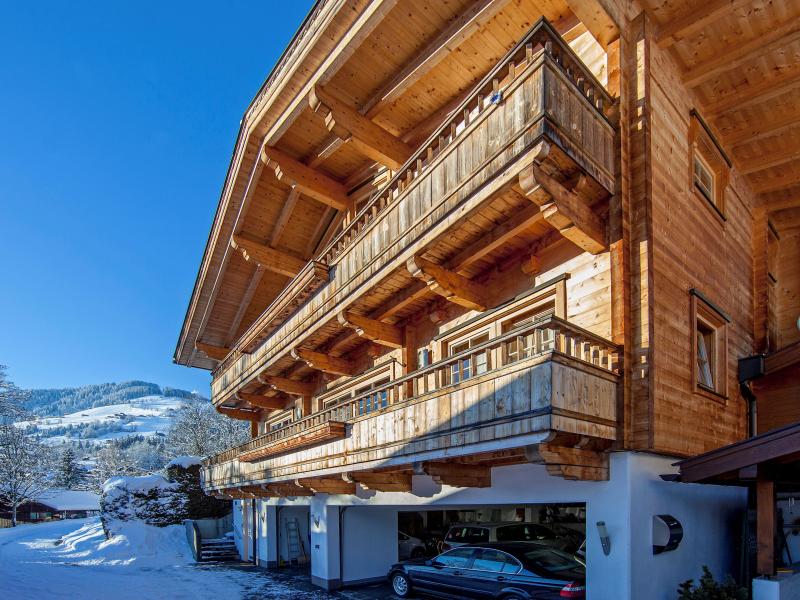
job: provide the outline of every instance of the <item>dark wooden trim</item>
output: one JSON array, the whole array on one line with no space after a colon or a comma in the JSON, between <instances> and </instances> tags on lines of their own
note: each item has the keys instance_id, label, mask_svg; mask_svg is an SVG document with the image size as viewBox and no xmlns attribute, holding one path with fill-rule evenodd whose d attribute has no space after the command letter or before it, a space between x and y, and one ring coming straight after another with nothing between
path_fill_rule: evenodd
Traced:
<instances>
[{"instance_id":1,"label":"dark wooden trim","mask_svg":"<svg viewBox=\"0 0 800 600\"><path fill-rule=\"evenodd\" d=\"M689 291L689 295L695 296L703 301L707 305L712 309L728 323L732 322L731 316L720 307L709 299L704 293L695 288L691 288Z\"/></svg>"}]
</instances>

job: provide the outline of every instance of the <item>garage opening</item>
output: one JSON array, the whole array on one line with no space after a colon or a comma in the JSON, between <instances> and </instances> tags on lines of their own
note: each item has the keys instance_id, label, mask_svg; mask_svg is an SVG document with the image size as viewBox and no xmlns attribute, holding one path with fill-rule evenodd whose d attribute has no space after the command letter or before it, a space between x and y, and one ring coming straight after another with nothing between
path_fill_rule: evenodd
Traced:
<instances>
[{"instance_id":1,"label":"garage opening","mask_svg":"<svg viewBox=\"0 0 800 600\"><path fill-rule=\"evenodd\" d=\"M531 504L508 506L477 506L435 510L398 511L397 527L398 543L398 559L403 560L422 558L430 558L446 550L470 543L525 541L533 542L575 555L582 559L585 555L586 509L584 503L562 503L558 504Z\"/></svg>"}]
</instances>

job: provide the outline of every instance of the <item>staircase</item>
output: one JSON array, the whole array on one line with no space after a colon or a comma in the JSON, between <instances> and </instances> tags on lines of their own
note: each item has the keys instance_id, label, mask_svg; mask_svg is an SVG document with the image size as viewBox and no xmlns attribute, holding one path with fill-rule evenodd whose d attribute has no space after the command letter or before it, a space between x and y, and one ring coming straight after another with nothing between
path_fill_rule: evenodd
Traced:
<instances>
[{"instance_id":1,"label":"staircase","mask_svg":"<svg viewBox=\"0 0 800 600\"><path fill-rule=\"evenodd\" d=\"M235 545L235 543L232 539L224 538L218 538L216 539L203 539L201 542L200 562L225 562L240 561L241 559Z\"/></svg>"}]
</instances>

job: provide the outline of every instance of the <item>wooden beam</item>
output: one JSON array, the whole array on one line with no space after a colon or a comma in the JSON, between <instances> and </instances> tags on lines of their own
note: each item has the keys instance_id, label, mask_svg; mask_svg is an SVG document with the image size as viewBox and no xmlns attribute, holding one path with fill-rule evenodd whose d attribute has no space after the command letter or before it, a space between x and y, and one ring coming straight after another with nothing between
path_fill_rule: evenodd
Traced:
<instances>
[{"instance_id":1,"label":"wooden beam","mask_svg":"<svg viewBox=\"0 0 800 600\"><path fill-rule=\"evenodd\" d=\"M597 450L566 446L550 443L541 443L536 450L545 462L549 474L567 479L588 480L609 480L609 469L608 454Z\"/></svg>"},{"instance_id":2,"label":"wooden beam","mask_svg":"<svg viewBox=\"0 0 800 600\"><path fill-rule=\"evenodd\" d=\"M450 462L426 462L421 465L421 471L430 476L438 483L442 485L448 485L452 487L491 487L491 469L489 466L477 464L465 464Z\"/></svg>"},{"instance_id":3,"label":"wooden beam","mask_svg":"<svg viewBox=\"0 0 800 600\"><path fill-rule=\"evenodd\" d=\"M425 281L430 290L452 302L474 310L485 311L489 306L489 302L485 287L441 266L419 256L415 256L407 260L406 267L412 276Z\"/></svg>"},{"instance_id":4,"label":"wooden beam","mask_svg":"<svg viewBox=\"0 0 800 600\"><path fill-rule=\"evenodd\" d=\"M457 272L468 268L488 254L505 244L509 240L544 218L538 206L532 205L516 213L509 219L493 229L460 252L448 262L448 267Z\"/></svg>"},{"instance_id":5,"label":"wooden beam","mask_svg":"<svg viewBox=\"0 0 800 600\"><path fill-rule=\"evenodd\" d=\"M796 110L785 112L781 111L770 120L747 121L744 127L720 132L726 146L733 148L734 154L738 146L744 145L782 133L789 129L800 125L800 111Z\"/></svg>"},{"instance_id":6,"label":"wooden beam","mask_svg":"<svg viewBox=\"0 0 800 600\"><path fill-rule=\"evenodd\" d=\"M360 336L374 341L382 345L394 348L402 348L404 341L403 330L399 327L381 322L381 321L353 313L352 311L345 311L338 314L337 318L340 324L344 326L353 329Z\"/></svg>"},{"instance_id":7,"label":"wooden beam","mask_svg":"<svg viewBox=\"0 0 800 600\"><path fill-rule=\"evenodd\" d=\"M282 274L288 277L293 277L297 275L307 263L303 260L260 243L247 239L240 235L233 235L230 243L233 248L241 252L245 260L254 262L263 268L270 271Z\"/></svg>"},{"instance_id":8,"label":"wooden beam","mask_svg":"<svg viewBox=\"0 0 800 600\"><path fill-rule=\"evenodd\" d=\"M231 348L216 346L198 341L195 344L196 349L199 350L205 354L210 358L219 361L223 360L230 352Z\"/></svg>"},{"instance_id":9,"label":"wooden beam","mask_svg":"<svg viewBox=\"0 0 800 600\"><path fill-rule=\"evenodd\" d=\"M796 19L792 18L762 35L743 43L738 40L732 40L732 45L728 48L719 51L711 58L685 71L681 78L688 88L695 88L717 74L736 68L749 61L765 55L774 50L791 44L800 38L800 22Z\"/></svg>"},{"instance_id":10,"label":"wooden beam","mask_svg":"<svg viewBox=\"0 0 800 600\"><path fill-rule=\"evenodd\" d=\"M271 387L276 390L289 394L300 396L313 396L317 386L312 382L300 381L283 377L265 375L261 375L257 378L264 384Z\"/></svg>"},{"instance_id":11,"label":"wooden beam","mask_svg":"<svg viewBox=\"0 0 800 600\"><path fill-rule=\"evenodd\" d=\"M788 172L778 177L774 177L757 182L751 182L751 187L755 193L760 194L765 193L774 192L783 188L798 185L800 185L800 174Z\"/></svg>"},{"instance_id":12,"label":"wooden beam","mask_svg":"<svg viewBox=\"0 0 800 600\"><path fill-rule=\"evenodd\" d=\"M740 6L751 2L751 0L712 0L699 5L693 4L685 11L660 27L656 40L659 47L666 48L695 34L708 25L728 14Z\"/></svg>"},{"instance_id":13,"label":"wooden beam","mask_svg":"<svg viewBox=\"0 0 800 600\"><path fill-rule=\"evenodd\" d=\"M782 154L779 152L773 151L756 159L741 161L740 173L747 175L752 174L799 160L800 160L800 150L796 150L787 154Z\"/></svg>"},{"instance_id":14,"label":"wooden beam","mask_svg":"<svg viewBox=\"0 0 800 600\"><path fill-rule=\"evenodd\" d=\"M361 153L393 170L398 170L412 155L413 149L395 136L357 111L356 109L337 97L321 85L316 85L309 96L309 104L313 111L323 118L329 131L344 141L350 141Z\"/></svg>"},{"instance_id":15,"label":"wooden beam","mask_svg":"<svg viewBox=\"0 0 800 600\"><path fill-rule=\"evenodd\" d=\"M352 209L353 204L346 191L345 187L339 182L291 157L274 147L263 146L261 160L273 169L277 178L291 187L298 189L300 193L339 210L346 211Z\"/></svg>"},{"instance_id":16,"label":"wooden beam","mask_svg":"<svg viewBox=\"0 0 800 600\"><path fill-rule=\"evenodd\" d=\"M606 224L591 208L583 197L568 189L549 175L537 163L533 163L521 172L519 178L520 187L525 195L540 206L544 219L561 232L561 234L584 250L596 255L607 248ZM541 203L541 189L550 197L545 203Z\"/></svg>"},{"instance_id":17,"label":"wooden beam","mask_svg":"<svg viewBox=\"0 0 800 600\"><path fill-rule=\"evenodd\" d=\"M279 241L288 223L294 208L298 201L299 195L297 188L292 188L287 196L278 219L277 219L270 237L269 245L274 248Z\"/></svg>"},{"instance_id":18,"label":"wooden beam","mask_svg":"<svg viewBox=\"0 0 800 600\"><path fill-rule=\"evenodd\" d=\"M757 516L756 520L757 538L757 574L771 576L775 573L774 543L776 530L775 507L775 489L774 482L759 475L756 484L756 504Z\"/></svg>"},{"instance_id":19,"label":"wooden beam","mask_svg":"<svg viewBox=\"0 0 800 600\"><path fill-rule=\"evenodd\" d=\"M250 420L251 428L251 438L255 438L258 437L259 433L259 424L260 422L256 420L252 420L251 422Z\"/></svg>"},{"instance_id":20,"label":"wooden beam","mask_svg":"<svg viewBox=\"0 0 800 600\"><path fill-rule=\"evenodd\" d=\"M301 496L308 497L315 495L313 491L300 485L295 481L291 482L278 482L266 484L264 486L265 490L271 494L283 497L297 497Z\"/></svg>"},{"instance_id":21,"label":"wooden beam","mask_svg":"<svg viewBox=\"0 0 800 600\"><path fill-rule=\"evenodd\" d=\"M759 198L759 202L767 212L772 212L792 208L800 206L800 184L792 186L768 193L762 194Z\"/></svg>"},{"instance_id":22,"label":"wooden beam","mask_svg":"<svg viewBox=\"0 0 800 600\"><path fill-rule=\"evenodd\" d=\"M231 418L239 420L251 421L256 420L261 420L261 410L250 410L217 405L216 410L222 414Z\"/></svg>"},{"instance_id":23,"label":"wooden beam","mask_svg":"<svg viewBox=\"0 0 800 600\"><path fill-rule=\"evenodd\" d=\"M619 29L613 18L606 9L602 2L598 0L567 0L567 5L586 27L592 35L604 49L608 49L609 45L621 37Z\"/></svg>"},{"instance_id":24,"label":"wooden beam","mask_svg":"<svg viewBox=\"0 0 800 600\"><path fill-rule=\"evenodd\" d=\"M309 489L316 493L324 493L333 495L338 494L343 494L354 495L356 492L356 484L337 477L317 477L313 478L302 478L297 480L299 485Z\"/></svg>"},{"instance_id":25,"label":"wooden beam","mask_svg":"<svg viewBox=\"0 0 800 600\"><path fill-rule=\"evenodd\" d=\"M238 392L236 395L243 401L247 402L255 407L271 410L276 410L286 408L286 399L278 396L265 396L261 394L248 393L244 392Z\"/></svg>"},{"instance_id":26,"label":"wooden beam","mask_svg":"<svg viewBox=\"0 0 800 600\"><path fill-rule=\"evenodd\" d=\"M478 0L463 11L444 29L432 39L406 64L404 68L372 95L361 111L368 116L377 115L379 105L384 106L396 99L437 65L477 31L508 4L509 0Z\"/></svg>"},{"instance_id":27,"label":"wooden beam","mask_svg":"<svg viewBox=\"0 0 800 600\"><path fill-rule=\"evenodd\" d=\"M296 348L291 351L291 356L297 360L305 362L309 367L323 372L341 375L354 376L357 372L356 365L351 361L331 356L318 352L302 348Z\"/></svg>"},{"instance_id":28,"label":"wooden beam","mask_svg":"<svg viewBox=\"0 0 800 600\"><path fill-rule=\"evenodd\" d=\"M343 475L344 480L351 482L358 483L366 489L370 490L388 492L410 492L412 489L412 476L410 472L351 472Z\"/></svg>"},{"instance_id":29,"label":"wooden beam","mask_svg":"<svg viewBox=\"0 0 800 600\"><path fill-rule=\"evenodd\" d=\"M784 69L780 74L764 79L757 83L743 85L728 93L719 99L704 105L703 114L709 120L718 118L730 112L738 111L755 103L765 102L791 91L800 88L800 71Z\"/></svg>"}]
</instances>

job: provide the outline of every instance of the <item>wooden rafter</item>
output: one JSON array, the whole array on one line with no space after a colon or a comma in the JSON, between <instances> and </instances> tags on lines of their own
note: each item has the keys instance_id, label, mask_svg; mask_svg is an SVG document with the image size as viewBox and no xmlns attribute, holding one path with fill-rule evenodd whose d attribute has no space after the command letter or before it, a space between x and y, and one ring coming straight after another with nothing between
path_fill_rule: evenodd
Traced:
<instances>
[{"instance_id":1,"label":"wooden rafter","mask_svg":"<svg viewBox=\"0 0 800 600\"><path fill-rule=\"evenodd\" d=\"M437 483L454 487L491 487L491 467L479 464L464 464L452 462L426 462L421 465L421 471L426 474L431 476Z\"/></svg>"},{"instance_id":2,"label":"wooden rafter","mask_svg":"<svg viewBox=\"0 0 800 600\"><path fill-rule=\"evenodd\" d=\"M402 329L396 326L381 322L381 321L353 313L352 311L346 311L338 314L338 320L340 324L346 327L352 328L358 335L376 342L382 345L394 348L403 348L404 338Z\"/></svg>"},{"instance_id":3,"label":"wooden rafter","mask_svg":"<svg viewBox=\"0 0 800 600\"><path fill-rule=\"evenodd\" d=\"M756 103L765 102L791 91L797 90L800 86L800 71L796 70L786 69L779 74L756 83L740 86L717 100L704 105L703 114L708 119L716 119L730 112L737 111Z\"/></svg>"},{"instance_id":4,"label":"wooden rafter","mask_svg":"<svg viewBox=\"0 0 800 600\"><path fill-rule=\"evenodd\" d=\"M609 45L620 38L620 32L618 27L612 16L608 13L600 0L567 0L567 4L570 9L580 20L604 49L608 49Z\"/></svg>"},{"instance_id":5,"label":"wooden rafter","mask_svg":"<svg viewBox=\"0 0 800 600\"><path fill-rule=\"evenodd\" d=\"M767 193L774 192L782 188L791 186L800 185L800 174L793 172L788 172L778 177L766 179L761 181L752 183L751 186L756 193Z\"/></svg>"},{"instance_id":6,"label":"wooden rafter","mask_svg":"<svg viewBox=\"0 0 800 600\"><path fill-rule=\"evenodd\" d=\"M315 477L313 478L302 478L297 480L298 484L316 493L337 494L344 494L353 495L357 492L355 483L346 481L340 477Z\"/></svg>"},{"instance_id":7,"label":"wooden rafter","mask_svg":"<svg viewBox=\"0 0 800 600\"><path fill-rule=\"evenodd\" d=\"M608 454L602 451L574 447L570 447L547 443L541 443L538 448L538 453L544 460L548 471L551 475L560 476L566 479L597 480L608 480L609 476L608 459Z\"/></svg>"},{"instance_id":8,"label":"wooden rafter","mask_svg":"<svg viewBox=\"0 0 800 600\"><path fill-rule=\"evenodd\" d=\"M740 172L746 175L753 174L768 169L787 164L788 163L800 160L800 150L795 150L785 154L773 150L773 151L756 159L742 161Z\"/></svg>"},{"instance_id":9,"label":"wooden rafter","mask_svg":"<svg viewBox=\"0 0 800 600\"><path fill-rule=\"evenodd\" d=\"M309 104L313 111L323 118L329 131L344 141L349 141L363 154L393 170L399 169L409 158L413 152L412 148L386 130L366 117L322 86L317 85L309 96Z\"/></svg>"},{"instance_id":10,"label":"wooden rafter","mask_svg":"<svg viewBox=\"0 0 800 600\"><path fill-rule=\"evenodd\" d=\"M274 147L264 146L262 150L262 160L274 171L277 178L307 196L334 208L344 211L350 210L353 204L346 191L345 187L339 182L293 158Z\"/></svg>"},{"instance_id":11,"label":"wooden rafter","mask_svg":"<svg viewBox=\"0 0 800 600\"><path fill-rule=\"evenodd\" d=\"M272 232L270 236L269 245L274 248L278 243L285 230L287 224L294 208L297 203L300 194L296 188L292 188L288 194Z\"/></svg>"},{"instance_id":12,"label":"wooden rafter","mask_svg":"<svg viewBox=\"0 0 800 600\"><path fill-rule=\"evenodd\" d=\"M712 0L700 5L692 4L689 8L660 27L656 39L659 46L666 48L695 34L708 25L728 14L740 6L751 2L751 0Z\"/></svg>"},{"instance_id":13,"label":"wooden rafter","mask_svg":"<svg viewBox=\"0 0 800 600\"><path fill-rule=\"evenodd\" d=\"M232 247L242 253L245 260L254 262L265 269L285 275L289 277L294 277L300 272L305 265L306 261L286 253L277 250L268 246L248 239L240 235L233 235L230 243Z\"/></svg>"},{"instance_id":14,"label":"wooden rafter","mask_svg":"<svg viewBox=\"0 0 800 600\"><path fill-rule=\"evenodd\" d=\"M761 140L783 133L787 130L800 126L800 113L797 110L784 113L780 113L774 118L767 120L760 120L755 123L749 122L743 127L738 129L722 132L722 136L726 144L730 147L732 146L735 153L737 145L738 146Z\"/></svg>"},{"instance_id":15,"label":"wooden rafter","mask_svg":"<svg viewBox=\"0 0 800 600\"><path fill-rule=\"evenodd\" d=\"M208 357L218 361L223 360L230 352L230 348L217 346L198 341L195 344L196 349L204 353Z\"/></svg>"},{"instance_id":16,"label":"wooden rafter","mask_svg":"<svg viewBox=\"0 0 800 600\"><path fill-rule=\"evenodd\" d=\"M284 409L286 406L286 399L276 396L270 397L258 394L242 392L238 392L237 395L240 399L248 403L254 407L272 410Z\"/></svg>"},{"instance_id":17,"label":"wooden rafter","mask_svg":"<svg viewBox=\"0 0 800 600\"><path fill-rule=\"evenodd\" d=\"M261 421L261 410L250 410L217 405L216 410L222 414L231 418L239 420L252 421Z\"/></svg>"},{"instance_id":18,"label":"wooden rafter","mask_svg":"<svg viewBox=\"0 0 800 600\"><path fill-rule=\"evenodd\" d=\"M300 396L312 396L316 388L316 384L310 382L300 381L283 377L264 375L260 375L258 379L264 384L274 389L288 394Z\"/></svg>"},{"instance_id":19,"label":"wooden rafter","mask_svg":"<svg viewBox=\"0 0 800 600\"><path fill-rule=\"evenodd\" d=\"M758 56L762 56L776 49L790 44L800 38L800 23L795 19L790 19L762 35L743 43L737 40L730 47L718 52L711 58L704 62L689 68L682 76L683 83L690 88L697 87L715 75L736 68Z\"/></svg>"},{"instance_id":20,"label":"wooden rafter","mask_svg":"<svg viewBox=\"0 0 800 600\"><path fill-rule=\"evenodd\" d=\"M296 348L291 351L291 356L297 360L305 362L309 367L323 372L341 375L351 376L355 375L357 371L355 363L351 361L303 348Z\"/></svg>"},{"instance_id":21,"label":"wooden rafter","mask_svg":"<svg viewBox=\"0 0 800 600\"><path fill-rule=\"evenodd\" d=\"M412 276L425 282L430 290L452 302L474 310L485 311L489 306L489 302L485 287L441 266L434 263L420 256L415 256L407 260L406 267Z\"/></svg>"},{"instance_id":22,"label":"wooden rafter","mask_svg":"<svg viewBox=\"0 0 800 600\"><path fill-rule=\"evenodd\" d=\"M412 476L410 472L351 472L343 475L344 480L351 482L358 483L366 489L377 491L390 492L410 492L412 488Z\"/></svg>"},{"instance_id":23,"label":"wooden rafter","mask_svg":"<svg viewBox=\"0 0 800 600\"><path fill-rule=\"evenodd\" d=\"M606 223L596 214L581 195L569 189L549 175L537 163L533 163L522 171L519 177L519 184L524 194L539 206L545 220L561 232L561 234L584 250L594 254L602 252L608 247L607 240ZM547 193L544 199L541 194L542 190Z\"/></svg>"},{"instance_id":24,"label":"wooden rafter","mask_svg":"<svg viewBox=\"0 0 800 600\"><path fill-rule=\"evenodd\" d=\"M759 203L766 211L771 212L792 208L800 206L800 184L794 186L790 186L768 193L762 194L759 198Z\"/></svg>"}]
</instances>

